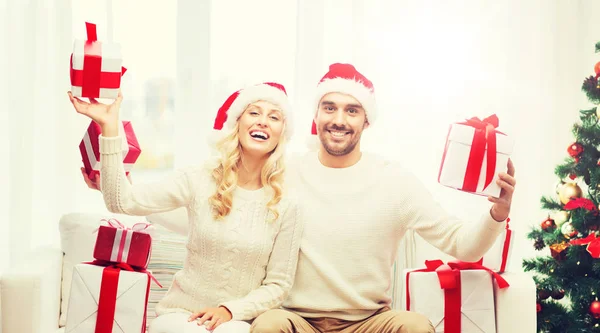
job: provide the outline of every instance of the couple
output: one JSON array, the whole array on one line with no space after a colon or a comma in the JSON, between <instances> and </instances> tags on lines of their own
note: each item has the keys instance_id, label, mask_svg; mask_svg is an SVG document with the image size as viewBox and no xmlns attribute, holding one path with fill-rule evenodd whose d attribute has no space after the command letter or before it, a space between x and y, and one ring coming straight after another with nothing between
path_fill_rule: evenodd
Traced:
<instances>
[{"instance_id":1,"label":"couple","mask_svg":"<svg viewBox=\"0 0 600 333\"><path fill-rule=\"evenodd\" d=\"M158 317L150 325L149 333L214 332L392 332L415 333L435 332L431 322L422 314L391 310L388 289L391 284L391 271L401 237L411 228L437 248L461 260L476 261L487 251L504 228L510 209L515 182L513 164L509 161L508 172L499 174L497 182L503 189L499 198L488 198L494 205L475 223L465 223L447 214L414 176L396 164L360 150L361 132L376 120L377 113L373 84L350 64L333 64L318 84L314 103L312 133L320 141L319 150L290 159L289 168L284 166L284 149L290 134L292 116L284 87L275 83L264 83L235 92L218 111L214 126L222 135L215 148L221 153L216 160L200 167L184 169L159 183L131 185L124 172L120 147L122 138L118 136L118 115L121 96L111 105L84 102L69 95L75 109L101 125L100 147L102 170L101 188L107 208L112 212L141 216L162 213L184 207L187 215L187 255L183 270L178 272L168 293L156 307ZM166 214L158 214L172 226L179 224ZM98 185L86 179L90 188Z\"/></svg>"}]
</instances>

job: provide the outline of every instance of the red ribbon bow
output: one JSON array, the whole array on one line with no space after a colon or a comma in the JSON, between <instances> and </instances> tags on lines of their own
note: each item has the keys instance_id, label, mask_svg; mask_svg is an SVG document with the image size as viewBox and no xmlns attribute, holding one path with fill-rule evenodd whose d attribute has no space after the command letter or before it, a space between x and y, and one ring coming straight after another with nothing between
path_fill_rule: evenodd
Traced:
<instances>
[{"instance_id":1,"label":"red ribbon bow","mask_svg":"<svg viewBox=\"0 0 600 333\"><path fill-rule=\"evenodd\" d=\"M486 165L486 179L483 189L485 190L491 183L495 175L496 163L496 129L499 125L499 118L494 114L482 120L476 117L473 117L460 124L470 126L476 129L473 138L468 162L462 189L466 191L474 192L477 190L477 186L485 154L487 156ZM486 153L487 146L487 154Z\"/></svg>"},{"instance_id":2,"label":"red ribbon bow","mask_svg":"<svg viewBox=\"0 0 600 333\"><path fill-rule=\"evenodd\" d=\"M151 280L154 281L161 289L162 286L154 277L151 273L145 269L137 269L125 263L116 263L99 260L95 260L91 262L85 262L88 264L105 267L103 271L98 304L98 310L95 329L95 333L112 333L116 306L119 277L121 270L144 273L149 276L146 292L145 306L141 331L143 333L146 329L146 320L147 310L146 306L148 302Z\"/></svg>"},{"instance_id":3,"label":"red ribbon bow","mask_svg":"<svg viewBox=\"0 0 600 333\"><path fill-rule=\"evenodd\" d=\"M78 86L82 87L82 97L96 98L100 96L100 88L116 89L120 87L121 78L125 73L127 69L123 66L121 72L104 72L101 70L102 66L102 51L101 44L97 39L97 34L96 25L92 23L86 22L86 26L87 40L84 46L84 62L82 71L73 69L73 55L71 55L70 66L70 78L72 86Z\"/></svg>"},{"instance_id":4,"label":"red ribbon bow","mask_svg":"<svg viewBox=\"0 0 600 333\"><path fill-rule=\"evenodd\" d=\"M585 198L577 198L570 200L565 206L565 210L572 210L580 208L582 208L588 211L592 212L596 215L598 214L598 210L594 203L594 202L589 199Z\"/></svg>"},{"instance_id":5,"label":"red ribbon bow","mask_svg":"<svg viewBox=\"0 0 600 333\"><path fill-rule=\"evenodd\" d=\"M587 236L587 237L579 239L575 239L570 241L570 244L575 245L587 245L586 249L590 254L593 258L600 259L600 238L596 236L596 233L592 233Z\"/></svg>"},{"instance_id":6,"label":"red ribbon bow","mask_svg":"<svg viewBox=\"0 0 600 333\"><path fill-rule=\"evenodd\" d=\"M490 269L477 263L473 263L458 261L451 261L446 264L441 260L427 260L425 263L426 268L412 271L407 273L406 280L406 309L410 312L410 300L409 281L410 273L417 272L436 272L440 283L440 287L444 290L444 331L447 333L461 333L461 279L460 270L484 270L490 273L501 289L509 287L508 282L498 274Z\"/></svg>"}]
</instances>

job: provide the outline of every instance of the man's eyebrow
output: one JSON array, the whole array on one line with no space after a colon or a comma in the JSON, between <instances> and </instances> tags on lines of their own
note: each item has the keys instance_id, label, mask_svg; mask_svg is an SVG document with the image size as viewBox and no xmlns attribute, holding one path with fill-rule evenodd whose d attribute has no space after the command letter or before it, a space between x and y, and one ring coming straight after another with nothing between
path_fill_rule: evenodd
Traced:
<instances>
[{"instance_id":1,"label":"man's eyebrow","mask_svg":"<svg viewBox=\"0 0 600 333\"><path fill-rule=\"evenodd\" d=\"M323 101L322 100L321 105L327 105L331 106L331 105L335 106L335 103L334 102L325 100L326 101Z\"/></svg>"},{"instance_id":2,"label":"man's eyebrow","mask_svg":"<svg viewBox=\"0 0 600 333\"><path fill-rule=\"evenodd\" d=\"M349 104L345 107L350 108L364 109L361 105L357 104Z\"/></svg>"}]
</instances>

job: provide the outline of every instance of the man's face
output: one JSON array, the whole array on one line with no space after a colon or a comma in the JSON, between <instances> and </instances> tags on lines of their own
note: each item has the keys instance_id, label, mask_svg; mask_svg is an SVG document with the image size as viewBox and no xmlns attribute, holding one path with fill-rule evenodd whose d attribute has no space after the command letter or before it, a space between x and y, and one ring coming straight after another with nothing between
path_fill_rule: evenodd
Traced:
<instances>
[{"instance_id":1,"label":"man's face","mask_svg":"<svg viewBox=\"0 0 600 333\"><path fill-rule=\"evenodd\" d=\"M360 140L362 132L368 126L365 111L360 103L352 96L340 93L329 93L320 100L317 113L314 120L317 128L317 133L322 144L326 152L334 156L341 156L346 155L353 151Z\"/></svg>"}]
</instances>

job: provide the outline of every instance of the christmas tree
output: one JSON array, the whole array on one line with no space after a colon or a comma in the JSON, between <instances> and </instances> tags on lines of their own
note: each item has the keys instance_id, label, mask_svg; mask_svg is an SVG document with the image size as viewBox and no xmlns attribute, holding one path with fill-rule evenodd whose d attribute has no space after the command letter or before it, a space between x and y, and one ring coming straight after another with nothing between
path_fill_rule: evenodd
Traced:
<instances>
[{"instance_id":1,"label":"christmas tree","mask_svg":"<svg viewBox=\"0 0 600 333\"><path fill-rule=\"evenodd\" d=\"M548 217L542 221L539 227L534 227L527 237L532 240L536 250L549 252L549 256L541 256L523 261L524 270L533 272L537 287L537 308L538 332L573 332L600 333L600 216L598 212L598 204L600 200L600 124L600 62L595 65L595 75L585 78L582 88L591 104L598 106L580 111L580 121L572 126L574 141L567 149L569 157L553 171L560 180L556 190L556 195L541 197L541 207L549 212ZM596 46L596 53L600 52L600 41Z\"/></svg>"}]
</instances>

